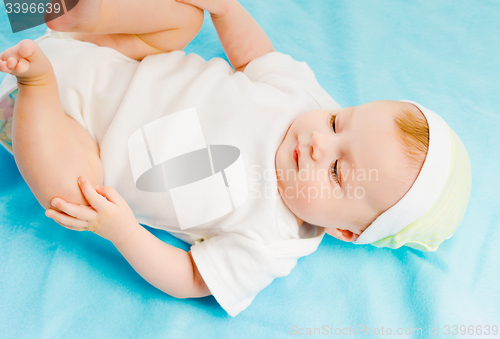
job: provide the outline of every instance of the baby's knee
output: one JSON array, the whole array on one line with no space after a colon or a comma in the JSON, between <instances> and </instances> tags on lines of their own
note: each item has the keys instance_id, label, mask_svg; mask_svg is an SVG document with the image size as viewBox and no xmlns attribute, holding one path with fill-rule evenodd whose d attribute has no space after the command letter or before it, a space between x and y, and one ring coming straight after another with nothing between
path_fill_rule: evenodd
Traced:
<instances>
[{"instance_id":1,"label":"baby's knee","mask_svg":"<svg viewBox=\"0 0 500 339\"><path fill-rule=\"evenodd\" d=\"M90 205L83 194L78 183L78 178L83 175L94 188L97 185L103 185L103 179L104 179L101 162L96 161L89 161L87 166L81 170L76 170L59 173L57 180L53 178L30 178L37 181L37 185L29 185L33 193L40 204L45 209L52 208L58 210L52 206L52 200L55 198L60 198L67 202L75 204L90 206Z\"/></svg>"},{"instance_id":2,"label":"baby's knee","mask_svg":"<svg viewBox=\"0 0 500 339\"><path fill-rule=\"evenodd\" d=\"M200 31L204 21L204 11L196 7L180 4L183 10L179 12L180 19L179 28L183 33L182 36L183 36L184 44L186 45L194 39Z\"/></svg>"},{"instance_id":3,"label":"baby's knee","mask_svg":"<svg viewBox=\"0 0 500 339\"><path fill-rule=\"evenodd\" d=\"M131 49L123 44L123 48L112 46L122 53L136 60L142 60L145 56L165 52L170 52L176 50L183 50L196 36L199 32L203 24L204 16L202 9L191 6L183 5L182 11L179 11L178 16L173 24L175 28L157 32L144 34L137 34L137 41L132 42L135 43Z\"/></svg>"},{"instance_id":4,"label":"baby's knee","mask_svg":"<svg viewBox=\"0 0 500 339\"><path fill-rule=\"evenodd\" d=\"M82 205L90 205L83 195L79 188L76 177L73 184L73 180L68 180L68 178L63 178L56 184L52 183L51 185L39 185L35 187L30 187L33 193L40 204L45 210L50 208L60 211L52 205L52 200L55 198L60 198L67 202Z\"/></svg>"}]
</instances>

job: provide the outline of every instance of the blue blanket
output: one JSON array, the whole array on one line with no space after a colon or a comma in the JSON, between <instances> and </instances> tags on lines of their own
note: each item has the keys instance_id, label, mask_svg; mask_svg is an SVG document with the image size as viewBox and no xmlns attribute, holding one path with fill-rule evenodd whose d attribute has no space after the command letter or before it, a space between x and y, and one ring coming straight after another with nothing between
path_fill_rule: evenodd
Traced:
<instances>
[{"instance_id":1,"label":"blue blanket","mask_svg":"<svg viewBox=\"0 0 500 339\"><path fill-rule=\"evenodd\" d=\"M436 252L423 253L412 249L378 249L368 245L356 246L326 236L316 253L301 259L289 276L276 280L259 294L251 306L232 320L211 296L199 299L175 299L154 288L136 273L111 243L89 232L70 231L48 219L21 176L11 154L0 147L0 338L122 338L127 337L150 338L282 338L308 334L349 336L403 334L407 337L429 337L429 332L448 338L463 336L471 339L480 327L483 334L500 325L500 176L500 93L500 24L500 2L483 0L466 3L449 0L394 1L388 0L351 1L303 0L240 0L268 34L277 50L309 64L320 83L342 107L381 99L412 99L439 113L459 135L469 152L473 174L471 198L463 222L451 239L444 242ZM207 58L225 57L208 14L201 32L186 50ZM0 4L0 51L25 38L34 39L44 33L45 25L12 35L4 6ZM165 242L188 250L188 245L165 232L146 228Z\"/></svg>"}]
</instances>

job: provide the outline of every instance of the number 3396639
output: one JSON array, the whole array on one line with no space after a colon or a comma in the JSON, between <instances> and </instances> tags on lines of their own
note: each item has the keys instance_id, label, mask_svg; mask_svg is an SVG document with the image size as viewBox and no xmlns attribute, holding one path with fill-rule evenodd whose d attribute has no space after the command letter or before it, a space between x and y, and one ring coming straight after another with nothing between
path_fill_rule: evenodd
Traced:
<instances>
[{"instance_id":1,"label":"number 3396639","mask_svg":"<svg viewBox=\"0 0 500 339\"><path fill-rule=\"evenodd\" d=\"M7 14L12 14L10 13L18 14L20 13L25 14L29 13L33 14L38 13L59 13L62 9L59 3L52 4L51 2L46 4L42 3L35 4L37 3L5 3L6 10Z\"/></svg>"}]
</instances>

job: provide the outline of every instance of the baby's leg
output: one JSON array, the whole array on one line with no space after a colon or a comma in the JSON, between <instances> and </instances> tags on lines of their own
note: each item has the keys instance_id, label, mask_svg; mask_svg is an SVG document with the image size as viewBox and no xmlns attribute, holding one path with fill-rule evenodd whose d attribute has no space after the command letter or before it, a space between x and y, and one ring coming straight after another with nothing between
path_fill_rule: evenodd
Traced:
<instances>
[{"instance_id":1,"label":"baby's leg","mask_svg":"<svg viewBox=\"0 0 500 339\"><path fill-rule=\"evenodd\" d=\"M176 50L181 50L197 35L203 23L204 14L201 9L172 0L80 0L75 7L65 14L53 20L47 22L47 26L53 30L65 32L76 32L75 39L113 48L134 59L141 60L147 55Z\"/></svg>"},{"instance_id":2,"label":"baby's leg","mask_svg":"<svg viewBox=\"0 0 500 339\"><path fill-rule=\"evenodd\" d=\"M56 79L49 60L36 43L30 40L23 40L17 45L6 50L0 54L0 71L16 75L18 82L18 95L14 108L12 137L15 160L22 175L28 185L41 205L46 209L50 207L50 201L56 196L73 203L89 205L81 193L77 181L78 176L85 176L92 185L103 185L103 170L99 157L98 148L93 139L84 128L65 114L61 106Z\"/></svg>"}]
</instances>

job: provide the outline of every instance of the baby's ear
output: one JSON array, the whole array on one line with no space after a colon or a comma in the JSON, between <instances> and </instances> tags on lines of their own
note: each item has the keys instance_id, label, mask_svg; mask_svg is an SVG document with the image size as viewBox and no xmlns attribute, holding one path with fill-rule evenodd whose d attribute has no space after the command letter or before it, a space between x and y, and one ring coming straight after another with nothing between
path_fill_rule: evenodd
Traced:
<instances>
[{"instance_id":1,"label":"baby's ear","mask_svg":"<svg viewBox=\"0 0 500 339\"><path fill-rule=\"evenodd\" d=\"M359 236L361 234L357 234L352 232L348 230L342 230L338 228L326 228L325 232L330 235L340 240L347 242L352 242L356 240Z\"/></svg>"}]
</instances>

